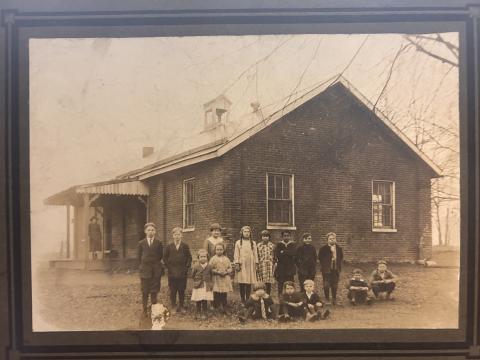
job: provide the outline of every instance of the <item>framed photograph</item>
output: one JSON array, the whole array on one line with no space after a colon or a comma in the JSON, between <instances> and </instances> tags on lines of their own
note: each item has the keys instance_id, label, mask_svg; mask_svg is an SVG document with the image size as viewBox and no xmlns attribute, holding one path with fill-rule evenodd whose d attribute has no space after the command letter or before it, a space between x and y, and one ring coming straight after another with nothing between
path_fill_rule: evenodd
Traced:
<instances>
[{"instance_id":1,"label":"framed photograph","mask_svg":"<svg viewBox=\"0 0 480 360\"><path fill-rule=\"evenodd\" d=\"M426 1L383 4L364 0L354 7L342 2L162 2L47 2L40 3L15 1L2 9L0 77L2 172L2 290L0 308L4 316L1 346L7 359L160 358L403 357L480 359L479 330L479 79L478 72L480 3L446 1L435 4Z\"/></svg>"}]
</instances>

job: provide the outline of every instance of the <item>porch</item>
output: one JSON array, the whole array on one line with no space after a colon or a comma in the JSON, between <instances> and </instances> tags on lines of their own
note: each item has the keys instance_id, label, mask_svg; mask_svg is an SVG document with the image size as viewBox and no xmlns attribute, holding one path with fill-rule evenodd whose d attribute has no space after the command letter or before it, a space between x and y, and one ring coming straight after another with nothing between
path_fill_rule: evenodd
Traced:
<instances>
[{"instance_id":1,"label":"porch","mask_svg":"<svg viewBox=\"0 0 480 360\"><path fill-rule=\"evenodd\" d=\"M44 201L45 205L65 206L66 210L65 238L61 240L59 257L50 261L50 267L70 269L109 270L132 268L135 259L137 243L143 236L143 227L148 217L147 198L149 194L147 185L139 181L113 180L115 181L102 182L75 186L51 196Z\"/></svg>"}]
</instances>

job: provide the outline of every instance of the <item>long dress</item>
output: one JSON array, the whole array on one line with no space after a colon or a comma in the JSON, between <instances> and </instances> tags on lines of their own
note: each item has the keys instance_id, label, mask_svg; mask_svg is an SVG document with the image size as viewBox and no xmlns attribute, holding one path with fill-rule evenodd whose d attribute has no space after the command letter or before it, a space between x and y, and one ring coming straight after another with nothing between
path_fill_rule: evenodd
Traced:
<instances>
[{"instance_id":1,"label":"long dress","mask_svg":"<svg viewBox=\"0 0 480 360\"><path fill-rule=\"evenodd\" d=\"M257 249L259 260L259 264L258 281L265 283L274 283L273 271L274 259L274 244L270 241L266 243L260 241L257 245Z\"/></svg>"},{"instance_id":2,"label":"long dress","mask_svg":"<svg viewBox=\"0 0 480 360\"><path fill-rule=\"evenodd\" d=\"M234 264L240 264L240 271L237 272L235 282L242 284L253 284L259 281L257 279L256 268L256 264L258 264L258 258L257 247L256 243L252 241L247 239L239 240L235 243L234 259Z\"/></svg>"}]
</instances>

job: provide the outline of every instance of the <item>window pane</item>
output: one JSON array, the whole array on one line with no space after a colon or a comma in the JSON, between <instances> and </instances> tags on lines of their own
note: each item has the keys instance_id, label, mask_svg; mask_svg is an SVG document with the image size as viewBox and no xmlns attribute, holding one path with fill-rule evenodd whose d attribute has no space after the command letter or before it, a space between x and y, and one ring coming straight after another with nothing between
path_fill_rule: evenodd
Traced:
<instances>
[{"instance_id":1,"label":"window pane","mask_svg":"<svg viewBox=\"0 0 480 360\"><path fill-rule=\"evenodd\" d=\"M284 184L283 199L290 199L290 178L286 176L284 178Z\"/></svg>"},{"instance_id":2,"label":"window pane","mask_svg":"<svg viewBox=\"0 0 480 360\"><path fill-rule=\"evenodd\" d=\"M383 207L383 211L382 211L384 219L383 224L384 227L392 228L391 215L392 207L390 206L384 205Z\"/></svg>"},{"instance_id":3,"label":"window pane","mask_svg":"<svg viewBox=\"0 0 480 360\"><path fill-rule=\"evenodd\" d=\"M277 224L293 225L292 202L291 176L287 175L273 174L267 174L268 217L268 223Z\"/></svg>"},{"instance_id":4,"label":"window pane","mask_svg":"<svg viewBox=\"0 0 480 360\"><path fill-rule=\"evenodd\" d=\"M274 176L273 176L269 174L268 177L268 199L270 199L274 197Z\"/></svg>"}]
</instances>

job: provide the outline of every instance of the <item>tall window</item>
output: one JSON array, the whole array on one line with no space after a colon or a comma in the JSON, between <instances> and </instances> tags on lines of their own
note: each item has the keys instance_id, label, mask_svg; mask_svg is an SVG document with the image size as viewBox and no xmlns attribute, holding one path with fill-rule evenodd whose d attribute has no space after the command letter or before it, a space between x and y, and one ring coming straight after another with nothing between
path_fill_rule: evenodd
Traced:
<instances>
[{"instance_id":1,"label":"tall window","mask_svg":"<svg viewBox=\"0 0 480 360\"><path fill-rule=\"evenodd\" d=\"M293 175L267 173L267 211L268 225L273 226L279 226L290 227L294 226L294 210L293 201L294 197Z\"/></svg>"},{"instance_id":2,"label":"tall window","mask_svg":"<svg viewBox=\"0 0 480 360\"><path fill-rule=\"evenodd\" d=\"M394 182L390 181L380 181L374 180L372 184L372 222L373 230L390 229L395 229L395 201Z\"/></svg>"},{"instance_id":3,"label":"tall window","mask_svg":"<svg viewBox=\"0 0 480 360\"><path fill-rule=\"evenodd\" d=\"M195 179L184 180L183 187L183 229L193 229L195 225L195 214L194 210L195 206Z\"/></svg>"}]
</instances>

